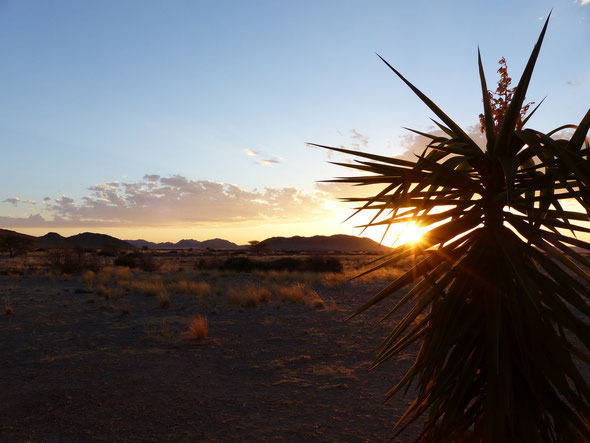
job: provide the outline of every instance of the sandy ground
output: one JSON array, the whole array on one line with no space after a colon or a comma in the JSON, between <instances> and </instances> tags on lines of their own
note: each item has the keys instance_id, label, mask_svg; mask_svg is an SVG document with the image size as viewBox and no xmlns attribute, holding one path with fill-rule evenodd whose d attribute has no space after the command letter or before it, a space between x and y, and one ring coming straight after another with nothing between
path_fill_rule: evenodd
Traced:
<instances>
[{"instance_id":1,"label":"sandy ground","mask_svg":"<svg viewBox=\"0 0 590 443\"><path fill-rule=\"evenodd\" d=\"M372 326L386 306L345 323L344 318L384 284L370 283L348 283L331 288L315 283L314 288L330 307L323 309L285 303L242 309L222 304L203 311L189 295L172 295L169 309L159 309L154 297L129 293L109 307L101 295L87 291L79 278L64 281L58 278L0 276L0 301L7 300L14 313L0 315L0 442L165 441L387 441L391 436L391 427L412 399L397 396L383 404L385 394L411 365L414 350L369 373L368 369L381 340L398 316L383 326ZM203 312L209 320L209 337L201 343L184 337L190 317ZM416 424L394 441L413 441L420 427Z\"/></svg>"}]
</instances>

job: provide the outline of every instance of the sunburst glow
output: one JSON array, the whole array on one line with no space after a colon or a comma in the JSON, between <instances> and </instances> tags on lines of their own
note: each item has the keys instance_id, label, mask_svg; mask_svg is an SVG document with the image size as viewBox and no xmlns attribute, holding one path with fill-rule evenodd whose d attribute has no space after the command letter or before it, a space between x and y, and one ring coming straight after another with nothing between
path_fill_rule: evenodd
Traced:
<instances>
[{"instance_id":1,"label":"sunburst glow","mask_svg":"<svg viewBox=\"0 0 590 443\"><path fill-rule=\"evenodd\" d=\"M383 231L378 229L369 229L363 234L369 237L375 241L379 242L385 246L391 247L395 247L410 243L415 243L420 242L425 231L425 229L413 223L409 223L404 225L402 224L392 225L383 239Z\"/></svg>"}]
</instances>

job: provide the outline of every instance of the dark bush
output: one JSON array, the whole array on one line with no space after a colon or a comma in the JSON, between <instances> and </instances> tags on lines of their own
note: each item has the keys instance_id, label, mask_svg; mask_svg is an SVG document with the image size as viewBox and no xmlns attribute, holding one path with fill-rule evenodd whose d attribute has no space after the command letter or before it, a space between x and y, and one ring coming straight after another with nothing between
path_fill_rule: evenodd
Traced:
<instances>
[{"instance_id":1,"label":"dark bush","mask_svg":"<svg viewBox=\"0 0 590 443\"><path fill-rule=\"evenodd\" d=\"M301 260L289 257L284 257L286 258L281 258L264 262L258 262L257 264L259 265L258 269L270 270L275 271L293 271L291 272L299 271L303 271L302 266L303 262Z\"/></svg>"},{"instance_id":2,"label":"dark bush","mask_svg":"<svg viewBox=\"0 0 590 443\"><path fill-rule=\"evenodd\" d=\"M140 253L139 256L139 268L144 271L149 272L153 272L158 270L159 269L159 265L154 259L152 255L148 253Z\"/></svg>"},{"instance_id":3,"label":"dark bush","mask_svg":"<svg viewBox=\"0 0 590 443\"><path fill-rule=\"evenodd\" d=\"M114 266L124 266L135 269L140 269L147 272L152 272L157 270L158 266L153 257L150 253L144 253L135 252L131 253L123 254L116 258L114 262Z\"/></svg>"},{"instance_id":4,"label":"dark bush","mask_svg":"<svg viewBox=\"0 0 590 443\"><path fill-rule=\"evenodd\" d=\"M251 272L255 270L273 271L306 272L342 272L343 267L341 262L336 258L310 257L305 259L301 259L290 257L286 257L273 260L263 261L255 261L245 257L231 257L224 262L221 268L226 270L230 270L240 272Z\"/></svg>"},{"instance_id":5,"label":"dark bush","mask_svg":"<svg viewBox=\"0 0 590 443\"><path fill-rule=\"evenodd\" d=\"M225 270L230 270L240 272L251 272L256 269L259 269L256 263L249 259L245 257L233 257L227 259L223 264L221 268Z\"/></svg>"},{"instance_id":6,"label":"dark bush","mask_svg":"<svg viewBox=\"0 0 590 443\"><path fill-rule=\"evenodd\" d=\"M50 267L58 273L63 274L78 274L85 270L89 270L96 272L100 269L101 263L98 254L93 253L87 254L80 250L64 249L51 249L47 251L47 256Z\"/></svg>"},{"instance_id":7,"label":"dark bush","mask_svg":"<svg viewBox=\"0 0 590 443\"><path fill-rule=\"evenodd\" d=\"M115 257L117 256L117 252L109 248L110 249L104 249L99 251L98 254L99 256L108 257Z\"/></svg>"},{"instance_id":8,"label":"dark bush","mask_svg":"<svg viewBox=\"0 0 590 443\"><path fill-rule=\"evenodd\" d=\"M117 257L114 261L114 265L117 266L125 266L131 268L138 268L138 254L132 253L128 254L124 254Z\"/></svg>"},{"instance_id":9,"label":"dark bush","mask_svg":"<svg viewBox=\"0 0 590 443\"><path fill-rule=\"evenodd\" d=\"M312 272L330 272L339 273L343 271L343 266L340 260L336 258L332 257L325 258L321 257L310 257L304 260L304 265L305 271Z\"/></svg>"}]
</instances>

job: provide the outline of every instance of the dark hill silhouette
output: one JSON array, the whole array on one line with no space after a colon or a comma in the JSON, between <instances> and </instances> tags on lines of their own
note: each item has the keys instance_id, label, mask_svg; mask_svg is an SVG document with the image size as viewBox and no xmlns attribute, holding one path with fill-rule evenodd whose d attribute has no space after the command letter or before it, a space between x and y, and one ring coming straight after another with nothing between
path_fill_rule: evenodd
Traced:
<instances>
[{"instance_id":1,"label":"dark hill silhouette","mask_svg":"<svg viewBox=\"0 0 590 443\"><path fill-rule=\"evenodd\" d=\"M23 238L36 240L36 237L25 234L19 233L15 231L0 228L0 236L5 236L19 238Z\"/></svg>"},{"instance_id":2,"label":"dark hill silhouette","mask_svg":"<svg viewBox=\"0 0 590 443\"><path fill-rule=\"evenodd\" d=\"M114 237L104 234L86 232L69 237L64 237L54 232L51 232L43 236L37 238L36 245L37 248L51 249L58 248L72 248L79 247L85 249L103 249L107 248L122 249L135 249L135 246Z\"/></svg>"},{"instance_id":3,"label":"dark hill silhouette","mask_svg":"<svg viewBox=\"0 0 590 443\"><path fill-rule=\"evenodd\" d=\"M241 247L233 242L218 238L202 241L202 247L213 249L237 249Z\"/></svg>"},{"instance_id":4,"label":"dark hill silhouette","mask_svg":"<svg viewBox=\"0 0 590 443\"><path fill-rule=\"evenodd\" d=\"M124 249L136 249L136 247L127 242L105 234L85 232L80 234L75 235L67 238L76 246L91 249L103 249L107 248Z\"/></svg>"},{"instance_id":5,"label":"dark hill silhouette","mask_svg":"<svg viewBox=\"0 0 590 443\"><path fill-rule=\"evenodd\" d=\"M37 237L36 246L38 248L50 249L57 248L69 248L75 246L67 239L69 238L64 237L57 233L53 232L49 232L49 233L41 237Z\"/></svg>"},{"instance_id":6,"label":"dark hill silhouette","mask_svg":"<svg viewBox=\"0 0 590 443\"><path fill-rule=\"evenodd\" d=\"M107 248L122 249L133 249L145 246L151 249L200 249L233 250L250 248L247 246L241 246L226 240L217 238L204 241L199 241L191 239L183 239L176 243L168 242L155 243L141 239L124 241L105 234L87 232L68 237L64 237L57 233L52 232L40 237L35 237L4 229L0 229L0 235L20 236L35 240L35 247L44 249L80 247L84 249L103 249ZM299 236L289 237L273 237L260 242L262 250L270 251L331 251L354 252L372 252L385 253L391 249L368 238L345 235L303 237Z\"/></svg>"},{"instance_id":7,"label":"dark hill silhouette","mask_svg":"<svg viewBox=\"0 0 590 443\"><path fill-rule=\"evenodd\" d=\"M5 229L0 229L0 250L8 251L10 258L21 252L31 250L35 248L36 238L32 236Z\"/></svg>"},{"instance_id":8,"label":"dark hill silhouette","mask_svg":"<svg viewBox=\"0 0 590 443\"><path fill-rule=\"evenodd\" d=\"M370 252L377 252L384 253L391 249L368 238L345 235L334 235L332 236L321 236L305 237L297 236L288 238L284 237L272 237L261 242L262 247L267 250L284 251L338 251L357 252L361 251Z\"/></svg>"}]
</instances>

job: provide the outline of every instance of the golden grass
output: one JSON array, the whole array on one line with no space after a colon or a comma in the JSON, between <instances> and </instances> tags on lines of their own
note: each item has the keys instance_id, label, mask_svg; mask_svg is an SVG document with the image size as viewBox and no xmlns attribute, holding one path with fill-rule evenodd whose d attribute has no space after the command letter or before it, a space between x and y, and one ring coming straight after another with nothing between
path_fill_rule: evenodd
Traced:
<instances>
[{"instance_id":1,"label":"golden grass","mask_svg":"<svg viewBox=\"0 0 590 443\"><path fill-rule=\"evenodd\" d=\"M133 274L129 267L125 266L118 266L114 268L114 275L117 280L129 280L133 279Z\"/></svg>"},{"instance_id":2,"label":"golden grass","mask_svg":"<svg viewBox=\"0 0 590 443\"><path fill-rule=\"evenodd\" d=\"M182 281L174 282L168 285L169 290L175 293L188 294L199 296L205 296L210 295L212 291L211 287L208 283L203 281L199 282L192 282L184 280L180 280Z\"/></svg>"},{"instance_id":3,"label":"golden grass","mask_svg":"<svg viewBox=\"0 0 590 443\"><path fill-rule=\"evenodd\" d=\"M126 280L119 282L119 286L130 291L134 293L139 293L153 296L157 296L165 290L164 285L158 275L158 279L140 280Z\"/></svg>"},{"instance_id":4,"label":"golden grass","mask_svg":"<svg viewBox=\"0 0 590 443\"><path fill-rule=\"evenodd\" d=\"M300 283L297 283L292 285L287 286L283 285L273 285L273 293L278 300L301 304L305 304L305 289L304 285Z\"/></svg>"},{"instance_id":5,"label":"golden grass","mask_svg":"<svg viewBox=\"0 0 590 443\"><path fill-rule=\"evenodd\" d=\"M240 287L231 287L228 291L228 298L230 303L233 304L246 307L256 307L262 302L268 302L271 297L271 291L267 287L251 284Z\"/></svg>"},{"instance_id":6,"label":"golden grass","mask_svg":"<svg viewBox=\"0 0 590 443\"><path fill-rule=\"evenodd\" d=\"M175 273L182 272L182 268L177 265L170 263L164 263L159 265L159 271L163 274L171 274Z\"/></svg>"},{"instance_id":7,"label":"golden grass","mask_svg":"<svg viewBox=\"0 0 590 443\"><path fill-rule=\"evenodd\" d=\"M354 284L358 283L385 282L396 280L406 269L402 267L385 267L360 277L357 277L370 268L364 267L365 268L356 269L350 268L341 273L332 273L324 275L322 282L323 282L326 287L333 287L348 283L349 282Z\"/></svg>"},{"instance_id":8,"label":"golden grass","mask_svg":"<svg viewBox=\"0 0 590 443\"><path fill-rule=\"evenodd\" d=\"M325 273L313 272L287 271L286 270L280 271L263 271L257 270L252 272L253 276L259 279L282 283L289 282L303 282L308 283L321 282L326 274Z\"/></svg>"},{"instance_id":9,"label":"golden grass","mask_svg":"<svg viewBox=\"0 0 590 443\"><path fill-rule=\"evenodd\" d=\"M298 283L291 285L273 285L273 293L279 300L299 304L304 304L316 308L324 307L325 303L317 293L316 291L304 284L300 283Z\"/></svg>"},{"instance_id":10,"label":"golden grass","mask_svg":"<svg viewBox=\"0 0 590 443\"><path fill-rule=\"evenodd\" d=\"M287 285L266 282L266 284L249 284L239 287L231 287L228 291L227 295L230 303L244 307L254 307L258 306L262 303L273 301L279 303L285 302L299 304L304 304L315 308L324 307L324 303L320 296L313 289L302 283L298 283Z\"/></svg>"},{"instance_id":11,"label":"golden grass","mask_svg":"<svg viewBox=\"0 0 590 443\"><path fill-rule=\"evenodd\" d=\"M96 282L96 274L92 271L89 270L84 273L82 277L82 280L89 290L93 290L95 286Z\"/></svg>"},{"instance_id":12,"label":"golden grass","mask_svg":"<svg viewBox=\"0 0 590 443\"><path fill-rule=\"evenodd\" d=\"M189 327L187 335L189 338L197 340L201 340L201 341L206 339L208 335L208 321L206 317L199 315L192 318L189 324Z\"/></svg>"},{"instance_id":13,"label":"golden grass","mask_svg":"<svg viewBox=\"0 0 590 443\"><path fill-rule=\"evenodd\" d=\"M107 267L101 268L96 277L97 281L101 284L105 284L109 282L111 280L113 273L113 268L114 267L111 266Z\"/></svg>"},{"instance_id":14,"label":"golden grass","mask_svg":"<svg viewBox=\"0 0 590 443\"><path fill-rule=\"evenodd\" d=\"M310 288L306 288L305 299L305 303L309 306L313 307L314 308L324 308L326 305L322 298L317 293L316 291Z\"/></svg>"}]
</instances>

